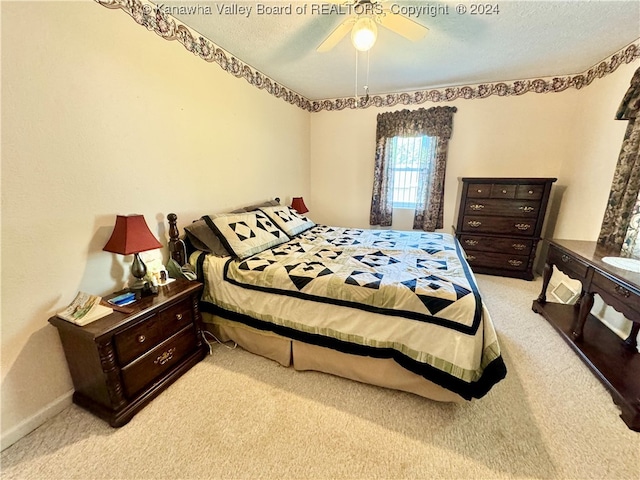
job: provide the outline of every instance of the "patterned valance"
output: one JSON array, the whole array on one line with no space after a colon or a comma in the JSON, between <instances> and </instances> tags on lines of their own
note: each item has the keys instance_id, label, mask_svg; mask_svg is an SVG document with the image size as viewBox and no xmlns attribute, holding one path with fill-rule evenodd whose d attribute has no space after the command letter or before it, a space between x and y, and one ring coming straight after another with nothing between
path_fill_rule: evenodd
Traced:
<instances>
[{"instance_id":1,"label":"patterned valance","mask_svg":"<svg viewBox=\"0 0 640 480\"><path fill-rule=\"evenodd\" d=\"M616 116L616 120L627 120L639 117L640 107L640 68L636 70L636 71L630 83L630 86L625 95L617 111Z\"/></svg>"},{"instance_id":2,"label":"patterned valance","mask_svg":"<svg viewBox=\"0 0 640 480\"><path fill-rule=\"evenodd\" d=\"M390 138L396 136L408 137L413 136L425 135L447 139L451 137L453 121L453 114L457 111L457 107L434 107L429 109L421 108L414 110L410 110L406 109L398 111L378 114L377 119L377 138Z\"/></svg>"}]
</instances>

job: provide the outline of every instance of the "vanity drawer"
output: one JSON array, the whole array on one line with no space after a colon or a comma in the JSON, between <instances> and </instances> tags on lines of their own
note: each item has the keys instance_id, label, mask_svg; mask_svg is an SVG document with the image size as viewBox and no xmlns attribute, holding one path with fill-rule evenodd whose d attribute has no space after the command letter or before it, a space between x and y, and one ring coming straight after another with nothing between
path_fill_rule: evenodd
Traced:
<instances>
[{"instance_id":1,"label":"vanity drawer","mask_svg":"<svg viewBox=\"0 0 640 480\"><path fill-rule=\"evenodd\" d=\"M194 352L197 342L196 334L193 326L189 326L173 336L126 367L122 369L122 375L124 391L126 397L131 398L155 379L161 376L161 374L177 365L183 358Z\"/></svg>"},{"instance_id":2,"label":"vanity drawer","mask_svg":"<svg viewBox=\"0 0 640 480\"><path fill-rule=\"evenodd\" d=\"M460 235L460 242L464 250L468 253L474 251L479 251L500 253L504 253L512 255L529 255L533 247L533 240L514 238L503 238L486 236L472 235Z\"/></svg>"},{"instance_id":3,"label":"vanity drawer","mask_svg":"<svg viewBox=\"0 0 640 480\"><path fill-rule=\"evenodd\" d=\"M550 245L547 257L548 258L548 262L554 264L561 271L568 275L578 279L586 277L588 266L573 256L568 254L562 250L553 245Z\"/></svg>"},{"instance_id":4,"label":"vanity drawer","mask_svg":"<svg viewBox=\"0 0 640 480\"><path fill-rule=\"evenodd\" d=\"M505 217L481 216L471 216L465 215L462 224L462 232L495 233L508 235L531 236L535 233L536 219L522 219Z\"/></svg>"},{"instance_id":5,"label":"vanity drawer","mask_svg":"<svg viewBox=\"0 0 640 480\"><path fill-rule=\"evenodd\" d=\"M508 216L512 217L535 218L539 215L540 206L540 202L536 201L500 200L494 199L469 199L466 203L464 213L468 215Z\"/></svg>"},{"instance_id":6,"label":"vanity drawer","mask_svg":"<svg viewBox=\"0 0 640 480\"><path fill-rule=\"evenodd\" d=\"M637 316L637 312L640 312L640 293L624 286L596 270L593 274L592 284L598 288L593 289L603 296L605 303L613 306L625 314L633 317Z\"/></svg>"}]
</instances>

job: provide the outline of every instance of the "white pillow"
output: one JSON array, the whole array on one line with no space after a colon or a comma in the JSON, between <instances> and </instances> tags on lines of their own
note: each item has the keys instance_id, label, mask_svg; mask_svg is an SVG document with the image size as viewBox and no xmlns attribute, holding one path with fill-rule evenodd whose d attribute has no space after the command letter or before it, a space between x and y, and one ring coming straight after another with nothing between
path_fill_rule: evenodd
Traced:
<instances>
[{"instance_id":1,"label":"white pillow","mask_svg":"<svg viewBox=\"0 0 640 480\"><path fill-rule=\"evenodd\" d=\"M292 208L288 206L273 206L269 207L261 207L260 210L266 214L281 230L291 237L303 232L315 226L314 222L298 213Z\"/></svg>"},{"instance_id":2,"label":"white pillow","mask_svg":"<svg viewBox=\"0 0 640 480\"><path fill-rule=\"evenodd\" d=\"M290 240L288 236L274 224L268 216L259 210L253 212L217 215L213 218L209 217L212 222L208 222L229 252L242 260L262 251Z\"/></svg>"}]
</instances>

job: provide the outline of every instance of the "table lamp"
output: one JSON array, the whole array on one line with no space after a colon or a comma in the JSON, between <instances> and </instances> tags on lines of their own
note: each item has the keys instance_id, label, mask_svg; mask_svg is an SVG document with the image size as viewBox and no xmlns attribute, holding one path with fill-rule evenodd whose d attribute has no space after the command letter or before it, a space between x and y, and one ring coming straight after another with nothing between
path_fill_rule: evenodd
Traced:
<instances>
[{"instance_id":1,"label":"table lamp","mask_svg":"<svg viewBox=\"0 0 640 480\"><path fill-rule=\"evenodd\" d=\"M137 279L130 288L133 291L143 291L145 287L145 283L143 279L147 271L146 267L138 253L163 247L158 240L153 236L146 223L143 215L127 215L126 216L118 215L116 219L116 224L110 238L103 249L105 251L125 255L134 254L134 260L131 269L131 273Z\"/></svg>"},{"instance_id":2,"label":"table lamp","mask_svg":"<svg viewBox=\"0 0 640 480\"><path fill-rule=\"evenodd\" d=\"M304 202L303 198L301 197L293 197L291 207L295 210L300 214L303 214L308 212L309 211Z\"/></svg>"}]
</instances>

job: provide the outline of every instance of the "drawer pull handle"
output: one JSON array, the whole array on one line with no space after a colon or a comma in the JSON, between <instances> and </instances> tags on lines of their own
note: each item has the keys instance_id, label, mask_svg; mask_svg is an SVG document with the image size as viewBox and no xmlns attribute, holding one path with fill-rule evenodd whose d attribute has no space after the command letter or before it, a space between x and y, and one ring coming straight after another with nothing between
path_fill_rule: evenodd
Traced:
<instances>
[{"instance_id":1,"label":"drawer pull handle","mask_svg":"<svg viewBox=\"0 0 640 480\"><path fill-rule=\"evenodd\" d=\"M508 263L513 266L518 266L522 265L523 262L519 260L515 260L511 259L507 261L509 262Z\"/></svg>"},{"instance_id":2,"label":"drawer pull handle","mask_svg":"<svg viewBox=\"0 0 640 480\"><path fill-rule=\"evenodd\" d=\"M478 189L477 192L477 193L481 193L484 191L482 189Z\"/></svg>"},{"instance_id":3,"label":"drawer pull handle","mask_svg":"<svg viewBox=\"0 0 640 480\"><path fill-rule=\"evenodd\" d=\"M520 206L519 209L523 210L525 212L531 212L535 210L535 208L530 206Z\"/></svg>"},{"instance_id":4,"label":"drawer pull handle","mask_svg":"<svg viewBox=\"0 0 640 480\"><path fill-rule=\"evenodd\" d=\"M472 255L468 255L467 258L468 261L473 261L477 258L476 257Z\"/></svg>"},{"instance_id":5,"label":"drawer pull handle","mask_svg":"<svg viewBox=\"0 0 640 480\"><path fill-rule=\"evenodd\" d=\"M477 240L467 239L466 241L465 239L465 244L472 246L474 246L478 244L479 242Z\"/></svg>"},{"instance_id":6,"label":"drawer pull handle","mask_svg":"<svg viewBox=\"0 0 640 480\"><path fill-rule=\"evenodd\" d=\"M170 361L172 359L176 349L177 348L173 347L159 355L154 362L156 364L163 365Z\"/></svg>"},{"instance_id":7,"label":"drawer pull handle","mask_svg":"<svg viewBox=\"0 0 640 480\"><path fill-rule=\"evenodd\" d=\"M516 250L521 251L527 248L525 244L521 244L515 243L517 244L512 244L512 248Z\"/></svg>"},{"instance_id":8,"label":"drawer pull handle","mask_svg":"<svg viewBox=\"0 0 640 480\"><path fill-rule=\"evenodd\" d=\"M484 206L483 204L472 204L471 206L470 204L470 209L476 211L481 210L485 207Z\"/></svg>"},{"instance_id":9,"label":"drawer pull handle","mask_svg":"<svg viewBox=\"0 0 640 480\"><path fill-rule=\"evenodd\" d=\"M531 225L529 224L515 224L515 226L518 230L525 231L530 229L531 227Z\"/></svg>"},{"instance_id":10,"label":"drawer pull handle","mask_svg":"<svg viewBox=\"0 0 640 480\"><path fill-rule=\"evenodd\" d=\"M567 263L571 261L571 257L565 254L563 254L561 258L562 262Z\"/></svg>"},{"instance_id":11,"label":"drawer pull handle","mask_svg":"<svg viewBox=\"0 0 640 480\"><path fill-rule=\"evenodd\" d=\"M482 222L478 221L469 221L468 224L470 227L475 228L476 228L482 225Z\"/></svg>"},{"instance_id":12,"label":"drawer pull handle","mask_svg":"<svg viewBox=\"0 0 640 480\"><path fill-rule=\"evenodd\" d=\"M530 193L530 195L534 193L534 191L533 190L529 190L528 193L529 195Z\"/></svg>"},{"instance_id":13,"label":"drawer pull handle","mask_svg":"<svg viewBox=\"0 0 640 480\"><path fill-rule=\"evenodd\" d=\"M137 336L137 341L140 343L144 343L146 339L146 336L141 334Z\"/></svg>"},{"instance_id":14,"label":"drawer pull handle","mask_svg":"<svg viewBox=\"0 0 640 480\"><path fill-rule=\"evenodd\" d=\"M508 193L506 192L508 191L503 189L502 192L504 194Z\"/></svg>"},{"instance_id":15,"label":"drawer pull handle","mask_svg":"<svg viewBox=\"0 0 640 480\"><path fill-rule=\"evenodd\" d=\"M181 313L179 313L175 315L175 319L178 321L182 320L183 316Z\"/></svg>"},{"instance_id":16,"label":"drawer pull handle","mask_svg":"<svg viewBox=\"0 0 640 480\"><path fill-rule=\"evenodd\" d=\"M629 298L631 293L630 291L623 287L619 285L616 285L614 289L617 294L622 296L626 298Z\"/></svg>"}]
</instances>

